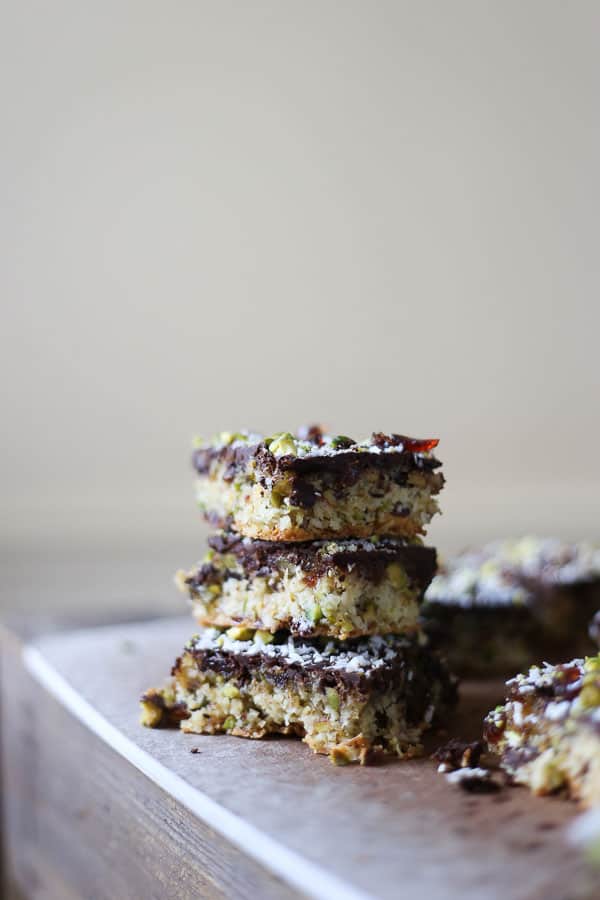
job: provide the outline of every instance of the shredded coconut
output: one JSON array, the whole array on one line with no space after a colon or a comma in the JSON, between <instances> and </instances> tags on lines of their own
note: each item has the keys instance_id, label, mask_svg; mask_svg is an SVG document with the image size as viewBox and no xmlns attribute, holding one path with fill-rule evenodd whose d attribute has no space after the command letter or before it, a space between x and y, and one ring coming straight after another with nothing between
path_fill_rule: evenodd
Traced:
<instances>
[{"instance_id":1,"label":"shredded coconut","mask_svg":"<svg viewBox=\"0 0 600 900\"><path fill-rule=\"evenodd\" d=\"M318 665L327 670L337 670L368 675L395 659L402 650L409 646L410 641L400 636L391 636L387 638L376 636L360 641L348 649L341 649L339 644L329 641L322 650L312 643L300 642L289 636L287 643L280 644L272 643L266 644L259 640L235 640L217 629L207 628L200 634L191 639L188 645L191 650L212 650L251 656L261 655L306 667Z\"/></svg>"}]
</instances>

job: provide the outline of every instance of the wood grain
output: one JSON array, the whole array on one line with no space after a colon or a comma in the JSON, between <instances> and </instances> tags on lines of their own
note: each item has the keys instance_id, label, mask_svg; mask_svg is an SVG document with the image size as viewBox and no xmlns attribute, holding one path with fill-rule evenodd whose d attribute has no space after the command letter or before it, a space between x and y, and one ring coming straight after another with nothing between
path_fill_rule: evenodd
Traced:
<instances>
[{"instance_id":1,"label":"wood grain","mask_svg":"<svg viewBox=\"0 0 600 900\"><path fill-rule=\"evenodd\" d=\"M533 798L523 789L511 789L494 796L472 796L448 785L429 759L365 768L337 768L294 740L254 742L228 737L185 736L175 731L148 731L138 727L136 698L143 688L160 681L190 627L186 619L126 625L42 639L40 652L108 722L190 786L286 848L366 895L383 898L419 896L432 900L587 900L600 896L600 883L565 840L564 829L577 810L572 804L553 798ZM291 897L300 895L264 866L186 809L82 725L22 669L18 637L4 633L2 661L4 813L11 881L26 897L55 898L218 897ZM482 714L502 696L499 684L466 685L451 733L470 738L480 735ZM432 745L446 738L433 735ZM190 755L192 745L202 752Z\"/></svg>"},{"instance_id":2,"label":"wood grain","mask_svg":"<svg viewBox=\"0 0 600 900\"><path fill-rule=\"evenodd\" d=\"M183 900L200 897L289 898L300 896L184 809L86 729L36 684L22 668L20 639L6 629L2 634L2 737L3 831L7 866L2 897L62 900L89 898L96 900L138 900L142 898L175 898Z\"/></svg>"}]
</instances>

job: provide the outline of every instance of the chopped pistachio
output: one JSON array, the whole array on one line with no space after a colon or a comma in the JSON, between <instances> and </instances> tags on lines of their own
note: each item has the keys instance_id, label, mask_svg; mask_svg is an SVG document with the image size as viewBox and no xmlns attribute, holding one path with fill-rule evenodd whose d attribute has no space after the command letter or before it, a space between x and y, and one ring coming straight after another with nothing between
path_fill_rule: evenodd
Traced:
<instances>
[{"instance_id":1,"label":"chopped pistachio","mask_svg":"<svg viewBox=\"0 0 600 900\"><path fill-rule=\"evenodd\" d=\"M225 730L230 730L234 728L236 724L236 718L230 715L223 721L223 726Z\"/></svg>"},{"instance_id":2,"label":"chopped pistachio","mask_svg":"<svg viewBox=\"0 0 600 900\"><path fill-rule=\"evenodd\" d=\"M221 593L221 587L217 584L212 584L208 586L208 590L212 595L216 597L220 595Z\"/></svg>"},{"instance_id":3,"label":"chopped pistachio","mask_svg":"<svg viewBox=\"0 0 600 900\"><path fill-rule=\"evenodd\" d=\"M264 644L268 644L273 642L275 636L271 632L263 630L257 630L254 636L255 640L259 640Z\"/></svg>"},{"instance_id":4,"label":"chopped pistachio","mask_svg":"<svg viewBox=\"0 0 600 900\"><path fill-rule=\"evenodd\" d=\"M153 728L158 726L162 718L163 710L156 704L147 700L142 700L140 704L141 708L140 722L143 726Z\"/></svg>"},{"instance_id":5,"label":"chopped pistachio","mask_svg":"<svg viewBox=\"0 0 600 900\"><path fill-rule=\"evenodd\" d=\"M230 699L240 697L240 691L234 684L228 683L223 686L223 695Z\"/></svg>"},{"instance_id":6,"label":"chopped pistachio","mask_svg":"<svg viewBox=\"0 0 600 900\"><path fill-rule=\"evenodd\" d=\"M288 432L282 432L274 435L266 441L266 445L271 453L276 456L290 455L297 456L298 452L296 442L293 435Z\"/></svg>"},{"instance_id":7,"label":"chopped pistachio","mask_svg":"<svg viewBox=\"0 0 600 900\"><path fill-rule=\"evenodd\" d=\"M235 555L231 553L226 553L228 554L223 555L222 560L223 566L227 569L232 569L236 568L237 564L237 560Z\"/></svg>"},{"instance_id":8,"label":"chopped pistachio","mask_svg":"<svg viewBox=\"0 0 600 900\"><path fill-rule=\"evenodd\" d=\"M584 669L586 673L595 673L600 672L600 654L593 657L586 657L584 665Z\"/></svg>"},{"instance_id":9,"label":"chopped pistachio","mask_svg":"<svg viewBox=\"0 0 600 900\"><path fill-rule=\"evenodd\" d=\"M276 508L280 508L283 504L283 496L273 487L271 495L271 501L272 505Z\"/></svg>"},{"instance_id":10,"label":"chopped pistachio","mask_svg":"<svg viewBox=\"0 0 600 900\"><path fill-rule=\"evenodd\" d=\"M309 617L313 624L317 624L323 617L323 613L321 608L317 603L312 609L309 614Z\"/></svg>"},{"instance_id":11,"label":"chopped pistachio","mask_svg":"<svg viewBox=\"0 0 600 900\"><path fill-rule=\"evenodd\" d=\"M338 691L332 688L328 688L326 692L327 703L330 708L335 711L339 713L340 703Z\"/></svg>"},{"instance_id":12,"label":"chopped pistachio","mask_svg":"<svg viewBox=\"0 0 600 900\"><path fill-rule=\"evenodd\" d=\"M215 436L213 443L217 445L221 445L226 446L232 443L234 436L232 432L223 431L218 433Z\"/></svg>"},{"instance_id":13,"label":"chopped pistachio","mask_svg":"<svg viewBox=\"0 0 600 900\"><path fill-rule=\"evenodd\" d=\"M387 565L387 575L394 588L399 589L404 589L408 586L408 582L405 571L399 563L394 562Z\"/></svg>"},{"instance_id":14,"label":"chopped pistachio","mask_svg":"<svg viewBox=\"0 0 600 900\"><path fill-rule=\"evenodd\" d=\"M254 631L249 628L241 626L234 626L227 629L226 634L232 640L244 641L251 640L254 635Z\"/></svg>"},{"instance_id":15,"label":"chopped pistachio","mask_svg":"<svg viewBox=\"0 0 600 900\"><path fill-rule=\"evenodd\" d=\"M578 698L578 705L583 709L590 709L600 706L600 687L593 683L588 683L583 686Z\"/></svg>"},{"instance_id":16,"label":"chopped pistachio","mask_svg":"<svg viewBox=\"0 0 600 900\"><path fill-rule=\"evenodd\" d=\"M339 447L346 447L354 444L355 442L350 438L344 435L337 435L331 439L331 444L334 449L336 449Z\"/></svg>"},{"instance_id":17,"label":"chopped pistachio","mask_svg":"<svg viewBox=\"0 0 600 900\"><path fill-rule=\"evenodd\" d=\"M316 732L323 732L328 731L331 727L331 723L328 721L320 721L315 723L314 730Z\"/></svg>"},{"instance_id":18,"label":"chopped pistachio","mask_svg":"<svg viewBox=\"0 0 600 900\"><path fill-rule=\"evenodd\" d=\"M181 569L176 572L175 577L175 583L181 591L186 592L187 588L187 584L186 582L188 574L185 570Z\"/></svg>"}]
</instances>

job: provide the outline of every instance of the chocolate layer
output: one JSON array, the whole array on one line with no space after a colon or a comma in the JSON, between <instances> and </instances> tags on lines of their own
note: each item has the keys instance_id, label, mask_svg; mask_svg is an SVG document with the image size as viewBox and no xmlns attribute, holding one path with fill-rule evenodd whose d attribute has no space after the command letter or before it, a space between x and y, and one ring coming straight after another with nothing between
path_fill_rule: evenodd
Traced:
<instances>
[{"instance_id":1,"label":"chocolate layer","mask_svg":"<svg viewBox=\"0 0 600 900\"><path fill-rule=\"evenodd\" d=\"M507 725L514 731L522 731L523 735L542 733L551 726L558 725L572 726L583 725L600 733L600 655L583 659L575 659L567 663L555 665L547 664L531 667L527 673L517 675L506 683L507 690L506 703L489 713L484 722L484 737L491 746L502 741ZM518 760L519 765L528 760Z\"/></svg>"},{"instance_id":2,"label":"chocolate layer","mask_svg":"<svg viewBox=\"0 0 600 900\"><path fill-rule=\"evenodd\" d=\"M326 573L332 567L346 571L354 570L363 578L377 584L383 580L388 565L393 562L399 563L413 584L423 584L423 589L430 583L436 569L436 552L434 548L408 543L400 539L383 538L376 542L365 540L315 541L290 544L244 538L232 532L222 532L208 538L208 545L219 554L233 554L247 577L269 576L282 561L298 566L315 580ZM216 577L218 571L209 563L204 563L187 582L191 587L205 583ZM234 569L226 575L237 577Z\"/></svg>"},{"instance_id":3,"label":"chocolate layer","mask_svg":"<svg viewBox=\"0 0 600 900\"><path fill-rule=\"evenodd\" d=\"M513 673L545 660L556 663L564 659L593 653L596 648L589 632L590 617L600 602L600 584L578 584L571 586L538 586L538 591L526 604L488 603L469 606L441 599L434 601L428 600L429 592L425 593L425 602L421 609L422 625L433 647L447 657L454 671L466 676L510 677Z\"/></svg>"},{"instance_id":4,"label":"chocolate layer","mask_svg":"<svg viewBox=\"0 0 600 900\"><path fill-rule=\"evenodd\" d=\"M325 692L329 688L334 687L339 690L364 694L374 691L386 691L392 686L401 687L408 703L409 721L420 720L432 684L441 682L444 686L444 703L452 703L456 698L456 683L440 660L416 639L393 636L351 640L340 642L323 639L301 642L292 642L284 632L275 636L274 642L256 651L251 642L231 641L223 647L207 645L206 637L190 641L186 649L194 658L200 670L217 672L227 679L232 679L244 683L257 673L273 684L280 687L290 684L309 685L311 689ZM176 662L172 674L176 676L182 658ZM416 712L411 720L411 710Z\"/></svg>"},{"instance_id":5,"label":"chocolate layer","mask_svg":"<svg viewBox=\"0 0 600 900\"><path fill-rule=\"evenodd\" d=\"M192 458L193 467L200 475L207 475L215 464L225 467L221 478L227 482L246 472L251 460L254 477L261 483L275 480L292 479L291 500L294 506L311 508L318 499L319 493L311 476L318 476L328 489L341 491L355 484L367 468L393 474L394 481L401 485L406 483L409 473L416 471L431 472L442 464L428 452L437 445L437 440L419 440L396 434L374 433L369 441L358 443L352 439L340 436L333 438L312 426L312 438L292 437L289 445L295 453L285 453L286 443L246 433L231 438L230 443L218 443L201 446L194 450ZM272 452L273 448L281 449L285 452Z\"/></svg>"}]
</instances>

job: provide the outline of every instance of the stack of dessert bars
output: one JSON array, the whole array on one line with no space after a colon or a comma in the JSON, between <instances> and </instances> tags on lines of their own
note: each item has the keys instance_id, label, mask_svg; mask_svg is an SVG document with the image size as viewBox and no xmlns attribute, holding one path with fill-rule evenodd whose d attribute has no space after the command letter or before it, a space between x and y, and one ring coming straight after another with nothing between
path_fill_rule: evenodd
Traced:
<instances>
[{"instance_id":1,"label":"stack of dessert bars","mask_svg":"<svg viewBox=\"0 0 600 900\"><path fill-rule=\"evenodd\" d=\"M193 616L202 629L186 644L165 687L148 691L142 699L142 723L152 727L179 723L182 731L200 734L226 733L255 739L274 733L298 735L317 753L328 754L334 763L367 762L377 752L411 757L420 751L422 734L455 698L455 683L442 662L427 646L419 627L419 607L437 566L435 549L424 546L420 535L438 509L436 497L444 482L432 450L438 442L377 433L361 443L344 436L329 436L316 426L266 437L250 433L222 433L212 442L197 442L192 459L197 475L197 500L205 516L215 528L204 561L190 571L177 573L178 584L190 599Z\"/></svg>"}]
</instances>

